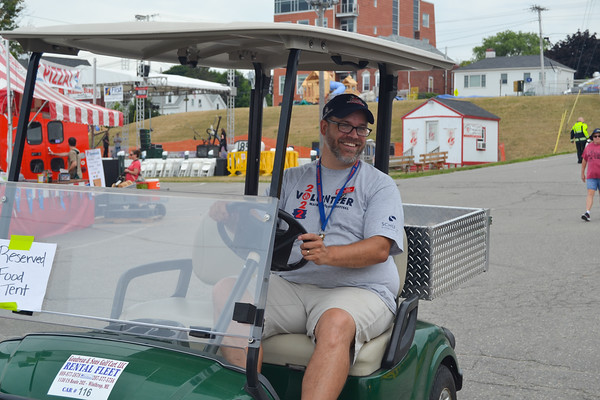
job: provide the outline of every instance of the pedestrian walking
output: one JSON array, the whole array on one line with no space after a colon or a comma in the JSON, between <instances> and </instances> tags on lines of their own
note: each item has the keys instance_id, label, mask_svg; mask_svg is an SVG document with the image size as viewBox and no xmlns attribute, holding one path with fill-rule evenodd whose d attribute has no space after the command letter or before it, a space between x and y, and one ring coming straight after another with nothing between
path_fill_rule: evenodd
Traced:
<instances>
[{"instance_id":1,"label":"pedestrian walking","mask_svg":"<svg viewBox=\"0 0 600 400\"><path fill-rule=\"evenodd\" d=\"M581 178L586 184L587 188L586 210L581 217L584 221L590 221L590 211L592 207L594 195L596 191L600 191L600 128L596 128L591 135L593 141L585 147L582 155Z\"/></svg>"},{"instance_id":2,"label":"pedestrian walking","mask_svg":"<svg viewBox=\"0 0 600 400\"><path fill-rule=\"evenodd\" d=\"M582 162L582 157L583 151L586 146L589 135L587 131L587 124L585 124L583 117L579 117L577 122L573 126L570 135L571 143L575 142L577 153L577 158L580 165Z\"/></svg>"}]
</instances>

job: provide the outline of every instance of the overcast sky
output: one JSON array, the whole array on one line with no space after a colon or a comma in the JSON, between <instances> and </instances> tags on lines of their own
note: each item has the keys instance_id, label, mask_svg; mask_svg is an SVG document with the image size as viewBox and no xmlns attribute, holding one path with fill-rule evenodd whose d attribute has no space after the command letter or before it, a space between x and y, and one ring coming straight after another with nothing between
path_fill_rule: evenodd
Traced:
<instances>
[{"instance_id":1,"label":"overcast sky","mask_svg":"<svg viewBox=\"0 0 600 400\"><path fill-rule=\"evenodd\" d=\"M481 44L483 39L505 30L539 33L538 13L531 11L531 6L538 5L548 10L542 12L542 35L548 37L551 43L555 43L580 30L589 29L591 34L598 30L600 18L600 7L595 0L540 0L536 1L510 0L497 1L481 0L430 0L435 6L438 49L457 62L472 59L472 48ZM26 8L20 25L43 26L61 24L103 22L118 22L135 20L135 15L150 15L156 21L209 22L252 21L273 21L274 0L126 0L63 0L59 2L44 0L25 0ZM107 61L98 67L118 68L117 62L112 65Z\"/></svg>"}]
</instances>

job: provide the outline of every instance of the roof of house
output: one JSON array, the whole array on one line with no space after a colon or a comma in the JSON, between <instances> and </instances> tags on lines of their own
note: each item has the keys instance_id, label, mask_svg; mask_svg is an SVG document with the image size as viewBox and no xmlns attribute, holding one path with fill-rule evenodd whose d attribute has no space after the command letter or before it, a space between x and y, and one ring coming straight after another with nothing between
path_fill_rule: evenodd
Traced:
<instances>
[{"instance_id":1,"label":"roof of house","mask_svg":"<svg viewBox=\"0 0 600 400\"><path fill-rule=\"evenodd\" d=\"M405 37L397 35L391 35L387 36L380 36L380 38L388 40L393 42L398 43L417 48L437 54L448 58L445 54L440 51L435 47L425 41L412 38Z\"/></svg>"},{"instance_id":2,"label":"roof of house","mask_svg":"<svg viewBox=\"0 0 600 400\"><path fill-rule=\"evenodd\" d=\"M481 118L488 119L494 119L499 120L501 118L484 109L474 104L467 101L439 98L440 97L433 99L436 101L444 105L458 113L464 116Z\"/></svg>"},{"instance_id":3,"label":"roof of house","mask_svg":"<svg viewBox=\"0 0 600 400\"><path fill-rule=\"evenodd\" d=\"M539 55L528 55L526 56L494 57L486 58L457 69L457 72L472 70L508 69L514 69L523 68L534 69L540 67L540 59ZM556 67L575 72L575 70L562 64L548 58L544 56L544 67L549 68Z\"/></svg>"}]
</instances>

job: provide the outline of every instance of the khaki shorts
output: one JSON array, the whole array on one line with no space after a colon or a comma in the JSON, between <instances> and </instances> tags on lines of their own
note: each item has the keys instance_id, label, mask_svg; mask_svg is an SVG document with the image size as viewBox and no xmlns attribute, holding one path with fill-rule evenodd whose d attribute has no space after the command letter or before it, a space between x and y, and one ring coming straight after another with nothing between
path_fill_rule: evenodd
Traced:
<instances>
[{"instance_id":1,"label":"khaki shorts","mask_svg":"<svg viewBox=\"0 0 600 400\"><path fill-rule=\"evenodd\" d=\"M266 306L263 338L265 339L273 335L287 333L305 334L315 341L314 334L315 328L322 314L329 309L336 308L344 310L354 318L356 329L353 361L363 344L378 336L388 329L393 321L394 315L380 298L374 293L366 289L350 287L343 287L328 289L320 288L314 285L291 283L275 274L271 274Z\"/></svg>"}]
</instances>

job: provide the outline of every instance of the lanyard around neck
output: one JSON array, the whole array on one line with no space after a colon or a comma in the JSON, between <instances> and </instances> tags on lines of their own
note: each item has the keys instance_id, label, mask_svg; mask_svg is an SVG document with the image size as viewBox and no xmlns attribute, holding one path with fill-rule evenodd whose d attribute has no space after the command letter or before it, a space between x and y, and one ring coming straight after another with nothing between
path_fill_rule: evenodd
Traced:
<instances>
[{"instance_id":1,"label":"lanyard around neck","mask_svg":"<svg viewBox=\"0 0 600 400\"><path fill-rule=\"evenodd\" d=\"M325 214L325 208L323 200L323 190L322 186L321 165L320 159L318 159L316 167L316 183L317 189L318 205L320 214L321 228L321 232L319 233L324 233L326 227L333 211L338 203L340 199L343 195L347 184L352 178L358 169L361 160L357 160L352 167L344 184L338 192L334 201L332 205L328 215Z\"/></svg>"}]
</instances>

